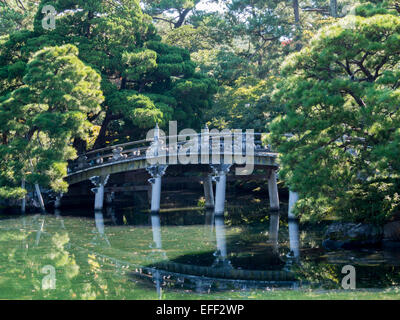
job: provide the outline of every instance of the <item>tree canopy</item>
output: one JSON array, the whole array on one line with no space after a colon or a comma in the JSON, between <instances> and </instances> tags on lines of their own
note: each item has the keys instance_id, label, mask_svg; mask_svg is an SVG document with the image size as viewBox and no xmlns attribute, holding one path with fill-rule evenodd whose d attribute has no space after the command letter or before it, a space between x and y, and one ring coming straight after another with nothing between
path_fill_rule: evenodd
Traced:
<instances>
[{"instance_id":1,"label":"tree canopy","mask_svg":"<svg viewBox=\"0 0 400 320\"><path fill-rule=\"evenodd\" d=\"M76 157L76 151L71 144L72 140L77 138L84 139L90 134L92 125L88 120L88 114L99 112L104 98L100 88L101 76L90 67L85 65L78 57L78 49L72 45L61 46L45 48L35 53L24 68L25 74L21 79L21 86L1 98L0 103L0 125L3 141L0 147L0 167L2 168L0 176L0 192L3 197L18 197L25 192L18 187L22 180L50 187L55 191L66 192L67 184L63 179L67 172L67 161Z\"/></svg>"},{"instance_id":2,"label":"tree canopy","mask_svg":"<svg viewBox=\"0 0 400 320\"><path fill-rule=\"evenodd\" d=\"M308 46L290 56L283 65L282 72L283 80L278 84L274 98L284 104L284 115L277 118L271 125L271 143L278 147L282 166L280 175L293 190L297 190L303 198L298 207L305 218L321 217L333 211L346 218L380 222L399 210L400 200L398 192L400 184L399 170L400 114L399 110L400 98L399 86L400 20L399 16L387 11L370 12L366 7L360 7L358 16L345 19L324 28L311 40ZM352 18L352 28L347 28Z\"/></svg>"},{"instance_id":3,"label":"tree canopy","mask_svg":"<svg viewBox=\"0 0 400 320\"><path fill-rule=\"evenodd\" d=\"M102 147L115 141L144 137L147 130L156 124L167 125L169 120L177 120L182 127L200 128L204 110L210 108L212 95L215 91L215 81L197 72L187 50L162 43L148 15L143 14L137 0L110 1L41 1L37 9L32 30L24 29L12 33L1 39L0 56L0 93L1 109L4 126L0 129L2 147L13 160L3 157L5 179L15 187L19 179L26 174L24 159L32 160L35 171L33 180L57 190L66 190L60 178L66 174L65 162L91 147ZM45 30L42 26L43 17L42 8L48 4L53 5L57 11L56 30ZM34 150L39 139L44 147L40 151L30 150L27 144L31 143ZM88 83L80 82L80 77L88 77ZM51 55L65 57L60 60L54 60ZM61 126L64 122L68 124L65 132ZM33 161L33 156L44 160ZM85 134L89 127L92 135ZM47 151L46 157L38 154ZM15 128L23 123L23 129ZM24 150L24 154L15 151ZM58 162L63 163L56 168ZM49 160L46 165L44 158Z\"/></svg>"},{"instance_id":4,"label":"tree canopy","mask_svg":"<svg viewBox=\"0 0 400 320\"><path fill-rule=\"evenodd\" d=\"M179 120L182 126L194 126L204 110L210 107L210 98L215 89L213 80L203 76L195 71L195 65L191 60L187 50L162 44L149 16L142 13L138 1L126 0L110 4L106 1L57 1L53 3L58 13L55 30L49 31L43 30L41 22L44 16L40 9L48 3L42 0L35 19L35 31L22 31L11 35L3 45L0 55L2 69L17 68L12 74L4 72L4 86L3 94L8 92L8 86L12 87L11 83L18 80L19 74L24 73L23 66L29 58L31 54L46 46L61 45L67 43L75 45L79 50L79 58L102 74L102 88L105 100L99 113L91 115L91 121L100 126L96 147L102 146L113 139L122 139L127 136L133 137L143 136L142 130L154 126L157 122L162 125L173 119ZM189 99L191 104L185 104ZM193 118L193 113L198 118Z\"/></svg>"},{"instance_id":5,"label":"tree canopy","mask_svg":"<svg viewBox=\"0 0 400 320\"><path fill-rule=\"evenodd\" d=\"M348 220L382 222L400 212L399 179L399 98L400 2L396 0L291 0L119 0L58 0L52 1L0 0L0 198L21 198L25 192L19 185L25 181L58 191L65 191L67 187L64 181L68 161L88 150L144 137L147 131L158 123L162 129L171 120L178 121L179 127L198 129L206 122L213 128L240 128L269 133L269 142L280 155L280 177L288 187L301 193L296 212L304 219L317 219L333 214ZM52 4L57 12L55 29L47 30L41 25L45 15L41 9Z\"/></svg>"}]
</instances>

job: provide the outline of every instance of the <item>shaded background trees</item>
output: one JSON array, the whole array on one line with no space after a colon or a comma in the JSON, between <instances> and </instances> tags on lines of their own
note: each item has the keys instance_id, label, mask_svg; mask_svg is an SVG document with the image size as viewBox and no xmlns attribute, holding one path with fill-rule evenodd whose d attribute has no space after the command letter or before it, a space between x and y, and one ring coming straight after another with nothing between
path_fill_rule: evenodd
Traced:
<instances>
[{"instance_id":1,"label":"shaded background trees","mask_svg":"<svg viewBox=\"0 0 400 320\"><path fill-rule=\"evenodd\" d=\"M66 187L62 182L66 161L87 150L143 137L158 122L162 128L171 120L177 120L180 127L199 129L206 121L211 127L252 129L271 132L270 141L281 153L282 175L288 185L298 190L304 199L299 202L299 212L306 218L318 217L333 213L355 220L381 221L398 212L398 131L397 89L398 71L398 22L400 3L396 0L375 1L329 0L156 0L89 1L77 0L38 1L4 0L0 2L1 17L0 22L0 150L3 154L0 195L20 196L23 191L18 187L28 171L26 160L31 159L34 166L29 181L62 191ZM64 119L54 120L64 105L77 106L70 91L82 84L70 80L78 76L78 69L92 74L93 88L78 93L96 100L98 105L87 105L84 98L76 118L62 130L54 127L54 123L63 123ZM64 76L58 96L50 84L32 76L35 64L42 63L48 81L56 81L58 73L52 74L46 66L55 68L53 55L64 58L72 73L60 73ZM58 13L55 30L44 30L41 23L44 16L40 10L47 4L54 5ZM41 139L42 146L29 146L31 139ZM49 162L44 161L45 151L52 155ZM73 132L74 125L79 123L80 130ZM12 154L21 150L19 157ZM289 140L285 134L294 135Z\"/></svg>"},{"instance_id":2,"label":"shaded background trees","mask_svg":"<svg viewBox=\"0 0 400 320\"><path fill-rule=\"evenodd\" d=\"M271 125L272 134L270 141L279 149L282 166L281 176L294 190L298 190L303 197L298 206L304 218L321 218L333 212L349 220L381 222L399 212L400 204L398 190L400 185L398 149L400 120L399 105L399 88L400 18L389 11L369 11L367 7L359 7L360 13L366 17L357 16L350 29L348 18L324 28L313 38L308 46L286 59L282 69L283 80L278 84L275 98L285 104L284 116L276 118Z\"/></svg>"},{"instance_id":3,"label":"shaded background trees","mask_svg":"<svg viewBox=\"0 0 400 320\"><path fill-rule=\"evenodd\" d=\"M142 13L138 0L127 0L110 3L106 1L60 1L55 2L41 1L34 19L32 30L26 29L12 33L1 40L0 57L0 100L2 109L1 146L3 150L3 167L4 186L18 187L26 171L24 161L28 159L33 161L34 181L56 191L65 190L65 184L59 179L66 175L66 161L93 147L102 147L109 143L144 137L148 129L158 123L162 126L172 119L177 120L181 126L200 128L203 111L211 106L211 94L215 91L215 82L195 70L195 66L187 50L161 43L149 16ZM101 88L93 92L87 89L76 89L83 104L79 116L73 119L82 121L77 127L69 123L69 134L62 132L63 116L56 117L53 112L60 104L64 109L58 111L64 114L77 103L69 90L74 90L74 69L84 72L88 67L100 74ZM78 56L74 58L66 52L65 61L51 70L44 67L54 59L45 54L43 66L29 60L43 49L52 47L56 55L66 43L74 46L73 54ZM50 164L40 169L33 159L41 155L24 156L31 152L27 144L36 139L48 144L49 151L45 147ZM42 29L42 7L47 4L54 5L58 13L55 30ZM85 97L100 100L101 106L94 108ZM90 122L91 135L77 134L90 126L86 119ZM55 90L56 81L61 81L59 86L65 86L65 92ZM17 135L26 138L26 143L18 142ZM36 73L45 72L39 77L33 77L33 65ZM97 78L91 77L92 85L97 88ZM54 134L46 138L39 136L45 133ZM66 68L65 74L60 71Z\"/></svg>"}]
</instances>

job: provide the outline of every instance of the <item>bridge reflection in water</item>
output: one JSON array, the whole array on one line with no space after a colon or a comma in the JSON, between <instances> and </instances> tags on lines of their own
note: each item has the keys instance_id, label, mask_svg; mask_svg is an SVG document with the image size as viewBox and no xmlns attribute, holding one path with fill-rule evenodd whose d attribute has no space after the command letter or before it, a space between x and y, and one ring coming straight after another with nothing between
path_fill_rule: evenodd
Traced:
<instances>
[{"instance_id":1,"label":"bridge reflection in water","mask_svg":"<svg viewBox=\"0 0 400 320\"><path fill-rule=\"evenodd\" d=\"M290 266L299 259L299 234L296 220L290 220L293 227L289 228L291 252L284 260L279 252L279 239L278 235L279 225L275 222L279 220L279 212L273 212L270 217L269 238L270 247L263 254L272 256L270 269L265 269L250 270L242 268L237 268L230 262L228 243L223 214L215 215L213 210L208 209L205 213L205 227L209 230L210 239L204 239L204 241L215 240L215 250L212 254L215 260L210 265L187 263L171 260L167 257L167 252L163 250L162 239L162 228L159 213L151 213L150 220L153 240L149 245L152 251L148 265L139 266L94 252L92 253L114 261L116 266L130 265L131 276L138 281L153 282L160 298L161 298L163 287L194 290L199 293L209 292L215 290L225 290L282 287L297 288L299 284L295 276L290 270ZM104 231L104 219L102 211L95 211L95 223L98 235L94 239L102 247L111 245ZM114 208L107 209L107 214L114 224L116 220Z\"/></svg>"},{"instance_id":2,"label":"bridge reflection in water","mask_svg":"<svg viewBox=\"0 0 400 320\"><path fill-rule=\"evenodd\" d=\"M207 256L213 258L194 261L189 250L178 250L183 256L172 255L172 259L168 255L171 250L171 239L180 233L182 225L172 227L173 233L167 241L169 247L164 250L163 237L171 231L171 227L162 223L163 214L151 213L147 227L152 229L145 233L138 231L148 229L141 224L134 224L132 228L123 228L127 231L122 238L116 237L120 225L124 225L119 216L122 212L116 212L113 207L108 207L106 213L99 210L95 212L93 222L88 221L93 227L92 233L88 238L90 243L72 241L68 242L68 248L73 248L75 252L86 252L86 256L96 256L106 261L115 268L115 273L128 273L131 280L136 282L143 283L146 287L153 284L160 297L164 288L188 289L201 293L213 291L281 287L297 288L299 284L290 269L291 264L299 259L299 239L298 228L289 227L290 245L293 253L288 256L283 256L279 246L278 230L279 212L271 213L268 235L269 246L261 246L257 254L269 257L260 264L243 262L231 253L239 251L235 247L238 239L232 240L232 234L225 224L225 218L223 214L215 215L213 210L208 209L204 213L204 224L200 225L196 222L193 226L204 231L204 241L212 244L201 248L197 254L204 254L204 248L208 248ZM65 234L70 234L72 239L76 237L77 233L76 225L71 225L68 217L62 217L60 210L55 210L55 220L47 215L36 215L30 220L35 221L36 227L22 226L30 230L36 230L34 237L37 246L54 234L58 234L60 227ZM137 231L141 234L147 234L151 235L145 239L147 249L131 242L138 240ZM142 257L138 260L128 258L130 254L129 250L135 250ZM295 226L296 221L292 219L291 223ZM147 262L138 264L139 260ZM121 238L125 245L121 246ZM21 221L25 224L25 218ZM55 228L57 223L59 227Z\"/></svg>"},{"instance_id":3,"label":"bridge reflection in water","mask_svg":"<svg viewBox=\"0 0 400 320\"><path fill-rule=\"evenodd\" d=\"M152 229L153 242L150 246L154 259L145 266L130 266L136 270L132 273L133 277L152 280L156 285L159 294L164 286L194 286L197 291L206 291L215 288L241 288L279 286L296 286L295 276L290 270L290 265L300 259L298 224L292 212L298 194L290 192L289 214L290 254L286 257L281 256L279 248L279 233L280 207L277 183L277 174L278 166L276 162L277 154L261 144L261 134L245 134L240 141L226 139L226 134L212 134L206 126L201 135L185 136L185 141L177 142L179 136L167 137L176 143L166 144L166 138L161 139L158 127L155 128L153 139L133 142L92 151L79 157L77 161L70 165L67 180L70 185L77 184L89 179L95 186L92 190L95 194L95 222L97 234L92 241L113 248L104 230L103 204L105 198L108 205L105 211L115 225L119 222L112 207L113 191L107 191L106 186L112 174L135 171L144 176L150 175L151 194L150 198L151 208L149 217ZM204 217L206 226L215 240L215 248L212 264L199 264L182 263L185 257L169 260L163 248L162 229L159 213L160 209L162 178L169 167L187 164L171 161L184 146L188 137L197 143L195 148L190 148L187 155L193 156L198 160L196 169L200 171L204 192L206 213ZM269 224L269 246L263 254L271 263L266 266L255 265L255 270L246 269L246 265L236 266L228 247L224 218L225 210L227 175L239 166L247 166L249 162L265 174L268 184L269 207L270 211ZM149 158L159 160L161 153L167 156L167 162L163 163L149 164ZM55 202L56 212L61 205L61 194ZM119 265L127 263L108 256ZM205 149L207 153L207 161L203 162ZM240 156L242 161L235 161L239 158L233 156ZM234 176L238 180L244 177ZM226 161L227 155L231 162Z\"/></svg>"}]
</instances>

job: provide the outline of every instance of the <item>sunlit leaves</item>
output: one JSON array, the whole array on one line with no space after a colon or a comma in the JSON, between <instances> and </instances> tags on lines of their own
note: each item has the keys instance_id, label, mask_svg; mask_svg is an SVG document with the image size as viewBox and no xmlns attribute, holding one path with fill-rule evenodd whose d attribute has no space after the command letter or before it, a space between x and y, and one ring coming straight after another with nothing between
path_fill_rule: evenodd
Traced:
<instances>
[{"instance_id":1,"label":"sunlit leaves","mask_svg":"<svg viewBox=\"0 0 400 320\"><path fill-rule=\"evenodd\" d=\"M30 183L39 183L56 191L66 191L68 185L63 179L67 173L67 161L76 157L76 150L70 145L74 138L86 138L90 132L91 125L86 118L89 113L97 113L104 98L100 89L100 76L91 68L85 65L78 57L78 49L70 44L59 47L45 48L34 55L26 66L25 75L22 80L24 85L15 90L0 101L0 121L3 125L0 132L8 137L7 144L2 145L0 152L2 156L0 165L5 168L0 176L0 185L5 185L1 196L6 198L19 196L23 195L17 186L23 178Z\"/></svg>"},{"instance_id":2,"label":"sunlit leaves","mask_svg":"<svg viewBox=\"0 0 400 320\"><path fill-rule=\"evenodd\" d=\"M271 125L270 141L281 153L280 159L282 163L280 175L293 190L297 190L303 197L298 206L298 212L302 214L303 219L317 218L330 214L340 215L347 219L381 222L399 210L399 203L393 200L392 194L400 184L397 172L399 160L395 145L399 141L395 131L400 127L398 81L399 51L400 19L397 15L386 14L355 18L355 30L350 30L343 27L343 21L322 29L301 52L291 55L282 66L282 75L284 79L276 87L275 100L285 105L285 116L276 119Z\"/></svg>"}]
</instances>

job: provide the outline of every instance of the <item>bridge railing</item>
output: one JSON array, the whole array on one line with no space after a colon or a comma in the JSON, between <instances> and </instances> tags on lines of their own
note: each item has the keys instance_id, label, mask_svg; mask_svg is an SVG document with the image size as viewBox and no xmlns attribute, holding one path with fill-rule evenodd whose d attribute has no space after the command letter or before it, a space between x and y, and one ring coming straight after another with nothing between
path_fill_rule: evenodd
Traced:
<instances>
[{"instance_id":1,"label":"bridge railing","mask_svg":"<svg viewBox=\"0 0 400 320\"><path fill-rule=\"evenodd\" d=\"M262 133L242 133L236 136L231 133L203 133L199 134L183 135L165 136L155 133L154 137L150 139L142 140L115 145L95 150L79 155L75 161L71 162L68 171L69 174L92 167L98 166L104 164L126 160L139 159L145 159L151 156L157 156L161 153L167 156L183 154L190 155L200 155L201 152L208 149L210 155L223 154L229 149L231 154L244 156L250 151L256 155L262 153L267 153L272 152L269 147L262 146Z\"/></svg>"}]
</instances>

